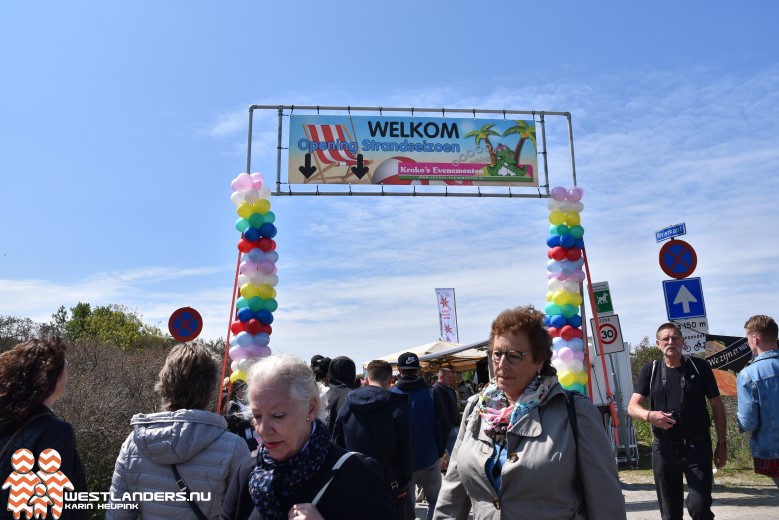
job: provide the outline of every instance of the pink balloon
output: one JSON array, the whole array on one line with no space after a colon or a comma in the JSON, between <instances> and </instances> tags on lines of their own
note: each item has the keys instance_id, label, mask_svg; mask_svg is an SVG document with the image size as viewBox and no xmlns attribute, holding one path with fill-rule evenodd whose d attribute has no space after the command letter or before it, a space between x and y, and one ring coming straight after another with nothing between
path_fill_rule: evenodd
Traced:
<instances>
[{"instance_id":1,"label":"pink balloon","mask_svg":"<svg viewBox=\"0 0 779 520\"><path fill-rule=\"evenodd\" d=\"M252 184L252 189L257 190L261 190L259 189L263 188L264 181L261 173L253 173L251 174Z\"/></svg>"},{"instance_id":2,"label":"pink balloon","mask_svg":"<svg viewBox=\"0 0 779 520\"><path fill-rule=\"evenodd\" d=\"M263 261L258 264L258 270L265 274L274 274L277 272L277 268L275 264L269 261Z\"/></svg>"},{"instance_id":3,"label":"pink balloon","mask_svg":"<svg viewBox=\"0 0 779 520\"><path fill-rule=\"evenodd\" d=\"M572 281L579 282L583 282L586 277L586 276L583 270L579 269L577 269L568 274L567 279Z\"/></svg>"},{"instance_id":4,"label":"pink balloon","mask_svg":"<svg viewBox=\"0 0 779 520\"><path fill-rule=\"evenodd\" d=\"M576 186L570 189L567 194L567 200L572 202L576 202L580 201L583 195L583 188Z\"/></svg>"},{"instance_id":5,"label":"pink balloon","mask_svg":"<svg viewBox=\"0 0 779 520\"><path fill-rule=\"evenodd\" d=\"M272 352L270 347L266 346L264 346L259 349L261 351L258 357L265 357L270 356Z\"/></svg>"},{"instance_id":6,"label":"pink balloon","mask_svg":"<svg viewBox=\"0 0 779 520\"><path fill-rule=\"evenodd\" d=\"M584 350L575 350L574 353L574 359L576 359L580 361L583 361L584 359Z\"/></svg>"},{"instance_id":7,"label":"pink balloon","mask_svg":"<svg viewBox=\"0 0 779 520\"><path fill-rule=\"evenodd\" d=\"M247 354L245 349L240 346L234 346L229 349L229 355L232 360L237 361L247 358Z\"/></svg>"},{"instance_id":8,"label":"pink balloon","mask_svg":"<svg viewBox=\"0 0 779 520\"><path fill-rule=\"evenodd\" d=\"M252 262L246 261L241 263L239 269L239 273L245 275L249 275L259 270L259 264L254 263Z\"/></svg>"},{"instance_id":9,"label":"pink balloon","mask_svg":"<svg viewBox=\"0 0 779 520\"><path fill-rule=\"evenodd\" d=\"M247 173L242 173L237 176L235 180L239 190L243 191L246 190L251 189L253 185L253 181L251 176Z\"/></svg>"},{"instance_id":10,"label":"pink balloon","mask_svg":"<svg viewBox=\"0 0 779 520\"><path fill-rule=\"evenodd\" d=\"M569 347L564 347L560 349L558 354L558 358L563 362L567 364L574 359L574 353Z\"/></svg>"},{"instance_id":11,"label":"pink balloon","mask_svg":"<svg viewBox=\"0 0 779 520\"><path fill-rule=\"evenodd\" d=\"M557 201L564 201L568 194L568 190L562 186L558 186L551 189L550 193L552 198Z\"/></svg>"}]
</instances>

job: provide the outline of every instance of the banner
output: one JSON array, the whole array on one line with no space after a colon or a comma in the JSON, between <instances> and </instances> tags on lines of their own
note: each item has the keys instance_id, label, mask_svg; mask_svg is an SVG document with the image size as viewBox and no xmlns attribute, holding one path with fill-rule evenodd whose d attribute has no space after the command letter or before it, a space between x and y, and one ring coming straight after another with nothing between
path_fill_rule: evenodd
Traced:
<instances>
[{"instance_id":1,"label":"banner","mask_svg":"<svg viewBox=\"0 0 779 520\"><path fill-rule=\"evenodd\" d=\"M707 334L705 345L705 358L713 370L721 395L737 396L737 389L736 374L745 367L752 358L752 352L745 337L720 336Z\"/></svg>"},{"instance_id":2,"label":"banner","mask_svg":"<svg viewBox=\"0 0 779 520\"><path fill-rule=\"evenodd\" d=\"M290 115L289 138L288 183L293 184L353 184L481 186L539 186L535 121L501 119L449 118L379 116Z\"/></svg>"},{"instance_id":3,"label":"banner","mask_svg":"<svg viewBox=\"0 0 779 520\"><path fill-rule=\"evenodd\" d=\"M439 314L440 328L440 337L442 341L453 343L459 343L459 338L457 324L454 288L438 288L435 289Z\"/></svg>"}]
</instances>

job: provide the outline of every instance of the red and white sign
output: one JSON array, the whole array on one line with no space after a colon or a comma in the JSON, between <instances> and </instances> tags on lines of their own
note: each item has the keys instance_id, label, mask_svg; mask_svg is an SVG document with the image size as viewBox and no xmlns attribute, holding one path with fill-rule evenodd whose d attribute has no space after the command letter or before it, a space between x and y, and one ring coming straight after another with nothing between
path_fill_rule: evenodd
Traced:
<instances>
[{"instance_id":1,"label":"red and white sign","mask_svg":"<svg viewBox=\"0 0 779 520\"><path fill-rule=\"evenodd\" d=\"M595 341L596 351L600 356L600 351L599 346L602 345L604 354L610 354L624 351L624 347L618 315L615 314L610 316L603 316L598 318L600 337L600 342ZM598 331L595 326L595 320L591 319L592 334L595 335Z\"/></svg>"}]
</instances>

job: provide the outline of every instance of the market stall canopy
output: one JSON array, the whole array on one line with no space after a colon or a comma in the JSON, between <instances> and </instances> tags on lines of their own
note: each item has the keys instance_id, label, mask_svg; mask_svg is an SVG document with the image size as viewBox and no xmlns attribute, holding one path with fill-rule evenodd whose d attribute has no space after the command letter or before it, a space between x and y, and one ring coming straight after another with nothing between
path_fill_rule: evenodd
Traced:
<instances>
[{"instance_id":1,"label":"market stall canopy","mask_svg":"<svg viewBox=\"0 0 779 520\"><path fill-rule=\"evenodd\" d=\"M486 358L487 340L469 344L462 344L437 341L406 349L377 358L386 361L395 366L400 355L405 352L411 352L417 354L424 371L437 371L440 366L448 367L455 371L473 370L479 360ZM368 362L364 362L362 367L367 368Z\"/></svg>"}]
</instances>

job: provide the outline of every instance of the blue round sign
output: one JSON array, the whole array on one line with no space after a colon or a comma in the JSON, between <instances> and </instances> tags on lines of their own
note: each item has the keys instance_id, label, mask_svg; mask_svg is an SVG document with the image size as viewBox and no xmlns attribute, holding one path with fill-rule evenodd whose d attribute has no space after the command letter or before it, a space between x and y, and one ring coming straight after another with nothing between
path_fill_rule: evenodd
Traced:
<instances>
[{"instance_id":1,"label":"blue round sign","mask_svg":"<svg viewBox=\"0 0 779 520\"><path fill-rule=\"evenodd\" d=\"M190 307L185 307L176 310L171 314L168 325L169 331L173 337L179 341L185 342L193 340L202 332L203 322L201 315L194 309Z\"/></svg>"},{"instance_id":2,"label":"blue round sign","mask_svg":"<svg viewBox=\"0 0 779 520\"><path fill-rule=\"evenodd\" d=\"M663 245L659 254L659 261L661 269L669 276L676 279L681 279L686 278L692 274L697 265L697 256L691 245L684 241L672 239L671 241Z\"/></svg>"}]
</instances>

